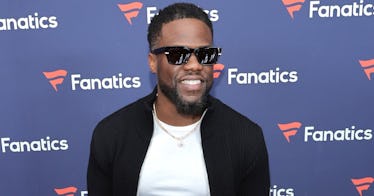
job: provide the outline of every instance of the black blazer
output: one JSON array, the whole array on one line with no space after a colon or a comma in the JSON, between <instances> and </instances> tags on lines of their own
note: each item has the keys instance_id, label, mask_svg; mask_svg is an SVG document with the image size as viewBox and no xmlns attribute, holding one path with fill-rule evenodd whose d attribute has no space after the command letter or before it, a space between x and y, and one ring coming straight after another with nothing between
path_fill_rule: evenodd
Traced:
<instances>
[{"instance_id":1,"label":"black blazer","mask_svg":"<svg viewBox=\"0 0 374 196\"><path fill-rule=\"evenodd\" d=\"M268 158L267 152L261 128L256 124L216 99L210 96L208 109L202 121L201 128L202 146L208 177L211 196L268 196L270 185ZM156 96L155 90L153 93L121 109L102 120L95 129L92 137L87 177L87 185L89 196L135 196L137 192L138 181L141 168L152 136L153 128L152 105Z\"/></svg>"}]
</instances>

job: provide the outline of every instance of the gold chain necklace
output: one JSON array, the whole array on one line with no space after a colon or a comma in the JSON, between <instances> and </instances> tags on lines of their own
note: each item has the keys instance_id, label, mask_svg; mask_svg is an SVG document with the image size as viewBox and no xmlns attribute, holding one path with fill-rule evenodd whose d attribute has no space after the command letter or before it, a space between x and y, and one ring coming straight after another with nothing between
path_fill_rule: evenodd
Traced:
<instances>
[{"instance_id":1,"label":"gold chain necklace","mask_svg":"<svg viewBox=\"0 0 374 196\"><path fill-rule=\"evenodd\" d=\"M153 110L152 112L156 122L159 127L166 133L174 139L177 140L177 146L179 147L183 147L184 145L183 140L193 133L196 129L201 123L202 119L205 114L207 110L206 109L200 119L193 128L193 129L188 132L184 135L179 137L172 134L164 127L161 125L160 121L157 116L156 108L155 107L155 103L153 103Z\"/></svg>"}]
</instances>

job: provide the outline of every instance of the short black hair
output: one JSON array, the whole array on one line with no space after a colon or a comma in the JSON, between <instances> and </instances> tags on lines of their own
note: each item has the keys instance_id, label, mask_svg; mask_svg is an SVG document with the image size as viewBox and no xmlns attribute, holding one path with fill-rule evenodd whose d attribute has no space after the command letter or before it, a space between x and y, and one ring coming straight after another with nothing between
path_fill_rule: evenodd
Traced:
<instances>
[{"instance_id":1,"label":"short black hair","mask_svg":"<svg viewBox=\"0 0 374 196\"><path fill-rule=\"evenodd\" d=\"M189 18L197 19L201 21L207 25L210 29L213 38L213 30L212 23L207 15L204 10L197 6L193 4L189 3L176 3L170 5L159 11L158 15L154 16L154 17L151 21L150 25L148 27L148 32L147 37L149 45L149 49L152 50L154 46L155 46L160 35L163 24L171 22L178 19Z\"/></svg>"}]
</instances>

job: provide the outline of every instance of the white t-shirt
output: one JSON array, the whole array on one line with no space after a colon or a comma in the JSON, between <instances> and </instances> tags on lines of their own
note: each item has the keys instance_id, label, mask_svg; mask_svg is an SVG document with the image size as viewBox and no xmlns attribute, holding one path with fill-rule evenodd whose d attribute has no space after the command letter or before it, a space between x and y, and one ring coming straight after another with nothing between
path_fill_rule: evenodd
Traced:
<instances>
[{"instance_id":1,"label":"white t-shirt","mask_svg":"<svg viewBox=\"0 0 374 196\"><path fill-rule=\"evenodd\" d=\"M210 194L208 180L201 142L200 125L201 120L191 125L185 126L171 126L160 121L154 116L154 132L145 158L141 169L138 186L138 196L209 196ZM183 146L178 146L178 141L166 133L156 122L156 120L173 135L179 137L188 133L197 125L196 130L183 140Z\"/></svg>"}]
</instances>

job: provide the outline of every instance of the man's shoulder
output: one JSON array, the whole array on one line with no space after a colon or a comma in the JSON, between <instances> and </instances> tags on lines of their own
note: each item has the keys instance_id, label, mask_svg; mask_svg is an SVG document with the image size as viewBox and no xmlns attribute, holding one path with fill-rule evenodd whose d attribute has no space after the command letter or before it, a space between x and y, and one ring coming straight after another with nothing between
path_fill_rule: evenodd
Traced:
<instances>
[{"instance_id":1,"label":"man's shoulder","mask_svg":"<svg viewBox=\"0 0 374 196\"><path fill-rule=\"evenodd\" d=\"M262 128L255 122L250 119L246 116L240 113L231 107L227 105L218 99L216 98L212 98L212 111L208 121L209 127L223 131L220 133L224 133L230 135L236 135L240 137L248 137L257 138L262 137L263 133L262 132Z\"/></svg>"},{"instance_id":2,"label":"man's shoulder","mask_svg":"<svg viewBox=\"0 0 374 196\"><path fill-rule=\"evenodd\" d=\"M225 121L236 122L240 123L242 125L257 125L257 124L246 116L242 114L236 110L224 103L220 100L216 98L212 97L211 99L213 108L214 110L215 118L217 118L221 119Z\"/></svg>"},{"instance_id":3,"label":"man's shoulder","mask_svg":"<svg viewBox=\"0 0 374 196\"><path fill-rule=\"evenodd\" d=\"M142 120L142 116L144 116L147 111L151 109L147 106L146 102L150 99L150 95L147 96L143 97L125 106L110 114L104 118L98 123L97 127L115 127L132 124L132 123L136 123Z\"/></svg>"},{"instance_id":4,"label":"man's shoulder","mask_svg":"<svg viewBox=\"0 0 374 196\"><path fill-rule=\"evenodd\" d=\"M258 124L229 106L217 99L214 99L212 103L214 107L212 114L209 119L209 123L207 123L207 129L209 129L209 132L218 131L226 137L233 144L238 145L242 145L246 146L246 149L257 148L256 146L260 144L264 139L262 128Z\"/></svg>"}]
</instances>

